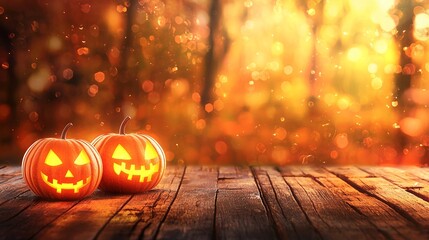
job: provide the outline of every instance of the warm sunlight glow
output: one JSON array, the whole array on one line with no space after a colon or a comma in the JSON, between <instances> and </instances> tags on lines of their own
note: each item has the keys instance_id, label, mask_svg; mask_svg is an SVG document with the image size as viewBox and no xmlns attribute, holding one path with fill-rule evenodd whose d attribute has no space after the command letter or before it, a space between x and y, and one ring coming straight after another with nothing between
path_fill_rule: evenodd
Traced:
<instances>
[{"instance_id":1,"label":"warm sunlight glow","mask_svg":"<svg viewBox=\"0 0 429 240\"><path fill-rule=\"evenodd\" d=\"M41 1L29 0L3 4L0 14L0 29L5 30L0 45L0 140L21 152L40 137L53 134L66 122L73 122L78 127L74 133L78 138L89 139L101 133L114 132L119 121L127 114L134 118L128 130L153 136L160 142L172 163L187 164L235 164L262 163L283 165L287 164L338 163L386 164L410 162L403 159L416 156L414 162L429 164L429 149L421 147L429 136L429 24L429 1L417 0L275 0L214 1L210 0L186 1L167 0L113 1L89 1L74 5L67 1ZM130 160L136 154L120 145L110 153L114 158ZM147 148L148 157L154 157L152 150ZM413 153L414 149L423 149L421 154Z\"/></svg>"}]
</instances>

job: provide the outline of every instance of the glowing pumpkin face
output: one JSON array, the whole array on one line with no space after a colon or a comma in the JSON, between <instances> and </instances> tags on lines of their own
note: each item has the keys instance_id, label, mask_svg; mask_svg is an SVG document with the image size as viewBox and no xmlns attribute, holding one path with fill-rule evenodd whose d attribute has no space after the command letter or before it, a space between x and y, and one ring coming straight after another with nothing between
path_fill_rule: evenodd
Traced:
<instances>
[{"instance_id":1,"label":"glowing pumpkin face","mask_svg":"<svg viewBox=\"0 0 429 240\"><path fill-rule=\"evenodd\" d=\"M121 125L119 134L114 134L102 135L95 139L92 143L100 153L103 163L104 168L103 177L100 185L100 189L111 192L128 193L134 193L146 191L151 189L157 185L162 177L166 164L165 156L163 151L159 144L151 137L143 134L124 134L125 123L131 118L127 117Z\"/></svg>"},{"instance_id":2,"label":"glowing pumpkin face","mask_svg":"<svg viewBox=\"0 0 429 240\"><path fill-rule=\"evenodd\" d=\"M92 193L98 186L101 180L102 172L101 158L95 148L87 142L81 140L65 139L67 129L73 125L69 124L63 131L61 139L48 138L39 140L29 147L23 158L22 167L23 176L27 184L36 195L46 198L61 200L70 200L82 198Z\"/></svg>"},{"instance_id":3,"label":"glowing pumpkin face","mask_svg":"<svg viewBox=\"0 0 429 240\"><path fill-rule=\"evenodd\" d=\"M116 175L120 176L121 174L127 176L127 180L131 180L135 177L137 177L139 182L147 181L148 182L152 181L152 175L159 172L159 156L152 144L148 141L144 139L145 143L144 159L149 160L149 167L150 168L146 169L145 165L136 166L136 164L131 163L128 168L127 161L132 160L131 156L125 148L120 144L118 144L114 151L112 155L112 159L119 160L120 164L116 162L113 162L113 169Z\"/></svg>"},{"instance_id":4,"label":"glowing pumpkin face","mask_svg":"<svg viewBox=\"0 0 429 240\"><path fill-rule=\"evenodd\" d=\"M51 149L48 153L44 162L46 166L42 169L40 173L42 179L45 184L56 190L57 193L61 194L65 190L73 190L74 193L79 193L80 189L89 184L91 178L90 173L85 166L90 164L90 160L87 153L82 149L77 157L74 161L67 161L63 162L59 156ZM79 172L80 177L75 177L75 173ZM67 159L66 155L63 159Z\"/></svg>"}]
</instances>

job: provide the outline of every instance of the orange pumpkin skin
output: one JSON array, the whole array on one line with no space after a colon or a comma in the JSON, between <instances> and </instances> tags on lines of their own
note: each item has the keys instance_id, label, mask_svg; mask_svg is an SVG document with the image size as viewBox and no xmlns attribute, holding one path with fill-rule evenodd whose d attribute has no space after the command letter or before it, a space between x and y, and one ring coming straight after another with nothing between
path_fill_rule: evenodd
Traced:
<instances>
[{"instance_id":1,"label":"orange pumpkin skin","mask_svg":"<svg viewBox=\"0 0 429 240\"><path fill-rule=\"evenodd\" d=\"M99 152L103 162L103 176L99 188L107 192L122 193L138 193L150 190L156 186L162 178L166 165L166 160L165 155L160 145L150 136L142 134L125 134L124 130L126 122L131 118L127 116L124 120L121 125L119 134L110 134L102 135L94 139L92 143Z\"/></svg>"},{"instance_id":2,"label":"orange pumpkin skin","mask_svg":"<svg viewBox=\"0 0 429 240\"><path fill-rule=\"evenodd\" d=\"M102 177L102 163L101 158L96 149L90 143L83 140L71 139L65 139L66 131L73 124L68 124L64 129L60 139L52 138L48 138L40 139L32 144L27 150L23 157L22 164L22 172L24 180L32 191L40 197L55 200L74 200L83 198L91 194L97 189Z\"/></svg>"}]
</instances>

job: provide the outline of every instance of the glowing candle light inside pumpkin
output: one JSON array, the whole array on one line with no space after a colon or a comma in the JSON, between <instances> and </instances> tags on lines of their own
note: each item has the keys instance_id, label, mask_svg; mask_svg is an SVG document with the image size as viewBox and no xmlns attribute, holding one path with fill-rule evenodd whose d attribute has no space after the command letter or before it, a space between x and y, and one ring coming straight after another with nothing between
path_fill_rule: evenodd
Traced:
<instances>
[{"instance_id":1,"label":"glowing candle light inside pumpkin","mask_svg":"<svg viewBox=\"0 0 429 240\"><path fill-rule=\"evenodd\" d=\"M157 185L161 179L166 166L166 157L160 145L150 136L142 134L125 134L125 129L126 123L132 118L126 117L120 125L119 134L110 134L102 135L93 140L92 144L97 148L102 158L104 168L103 177L100 185L100 189L111 192L128 193L134 193L146 191L151 189Z\"/></svg>"},{"instance_id":2,"label":"glowing candle light inside pumpkin","mask_svg":"<svg viewBox=\"0 0 429 240\"><path fill-rule=\"evenodd\" d=\"M79 199L89 195L97 188L101 180L102 172L102 165L101 158L96 149L89 143L83 140L71 139L66 139L67 130L74 125L70 123L65 126L60 139L52 138L41 139L33 143L28 149L24 155L22 162L22 173L25 181L31 190L37 195L44 198L59 200L70 200Z\"/></svg>"}]
</instances>

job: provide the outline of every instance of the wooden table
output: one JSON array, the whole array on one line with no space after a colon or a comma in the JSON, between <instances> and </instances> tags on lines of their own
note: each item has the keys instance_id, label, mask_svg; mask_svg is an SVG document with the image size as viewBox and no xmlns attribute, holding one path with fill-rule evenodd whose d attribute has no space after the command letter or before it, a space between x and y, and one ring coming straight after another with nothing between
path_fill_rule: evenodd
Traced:
<instances>
[{"instance_id":1,"label":"wooden table","mask_svg":"<svg viewBox=\"0 0 429 240\"><path fill-rule=\"evenodd\" d=\"M0 239L25 239L29 238L44 239L138 239L218 239L400 239L429 239L429 169L416 167L355 167L347 166L325 167L295 166L285 167L177 166L168 166L166 173L156 189L143 194L129 195L110 195L97 190L91 197L79 201L63 202L52 202L39 199L29 190L23 181L19 167L3 166L0 170Z\"/></svg>"}]
</instances>

